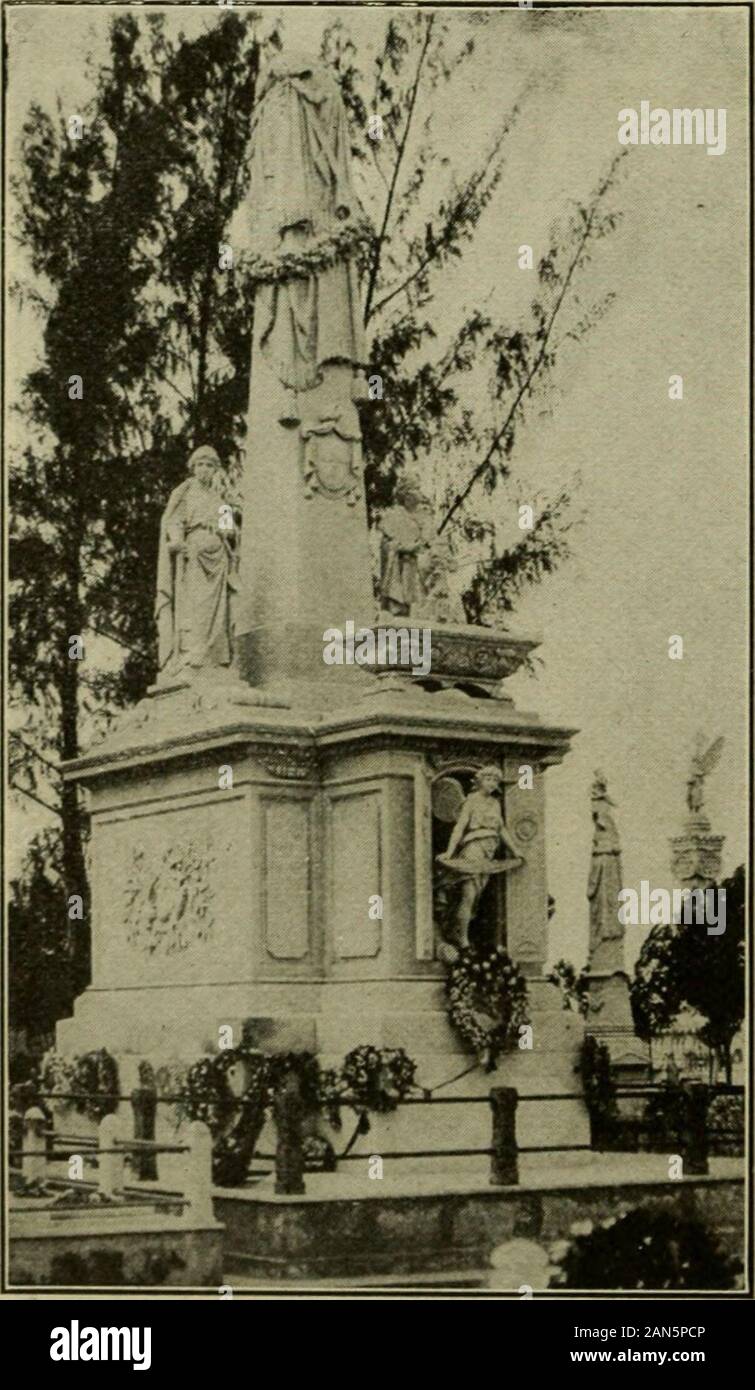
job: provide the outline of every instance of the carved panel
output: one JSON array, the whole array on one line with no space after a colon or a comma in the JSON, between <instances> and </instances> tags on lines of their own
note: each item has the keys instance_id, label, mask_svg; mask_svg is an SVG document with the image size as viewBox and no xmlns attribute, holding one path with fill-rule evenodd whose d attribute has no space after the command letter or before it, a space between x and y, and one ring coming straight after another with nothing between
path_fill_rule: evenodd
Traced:
<instances>
[{"instance_id":1,"label":"carved panel","mask_svg":"<svg viewBox=\"0 0 755 1390\"><path fill-rule=\"evenodd\" d=\"M201 846L190 840L187 844L170 845L157 855L141 843L133 846L123 888L122 918L127 925L126 936L129 944L148 953L168 956L210 939L215 925L212 878L216 861L211 841Z\"/></svg>"},{"instance_id":2,"label":"carved panel","mask_svg":"<svg viewBox=\"0 0 755 1390\"><path fill-rule=\"evenodd\" d=\"M308 800L281 797L263 801L263 856L264 944L269 955L280 960L300 960L308 954L310 945L310 804Z\"/></svg>"},{"instance_id":3,"label":"carved panel","mask_svg":"<svg viewBox=\"0 0 755 1390\"><path fill-rule=\"evenodd\" d=\"M329 794L330 868L329 914L332 925L335 956L339 959L369 958L379 955L382 935L382 921L369 917L369 898L374 895L381 895L381 838L380 795L379 791L350 789Z\"/></svg>"},{"instance_id":4,"label":"carved panel","mask_svg":"<svg viewBox=\"0 0 755 1390\"><path fill-rule=\"evenodd\" d=\"M318 763L317 754L313 749L287 746L269 746L261 745L254 748L254 757L275 777L289 780L304 780L316 776Z\"/></svg>"}]
</instances>

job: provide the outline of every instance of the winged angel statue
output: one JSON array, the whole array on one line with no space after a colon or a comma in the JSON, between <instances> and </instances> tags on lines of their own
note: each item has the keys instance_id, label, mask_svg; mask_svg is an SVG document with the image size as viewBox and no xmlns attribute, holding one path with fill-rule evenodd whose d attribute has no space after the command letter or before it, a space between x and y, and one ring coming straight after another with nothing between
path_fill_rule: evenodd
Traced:
<instances>
[{"instance_id":1,"label":"winged angel statue","mask_svg":"<svg viewBox=\"0 0 755 1390\"><path fill-rule=\"evenodd\" d=\"M698 733L687 779L687 806L692 814L699 814L702 809L704 800L704 779L718 764L725 741L723 735L716 738L706 750L707 737L703 733Z\"/></svg>"}]
</instances>

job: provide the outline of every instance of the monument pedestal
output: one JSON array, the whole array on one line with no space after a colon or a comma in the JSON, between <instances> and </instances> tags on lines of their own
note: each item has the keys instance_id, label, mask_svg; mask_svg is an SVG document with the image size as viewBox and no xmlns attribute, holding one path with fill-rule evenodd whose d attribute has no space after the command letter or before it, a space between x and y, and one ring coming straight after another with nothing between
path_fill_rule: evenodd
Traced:
<instances>
[{"instance_id":1,"label":"monument pedestal","mask_svg":"<svg viewBox=\"0 0 755 1390\"><path fill-rule=\"evenodd\" d=\"M428 691L418 681L394 682L354 668L350 686L337 679L340 668L324 668L318 704L286 708L282 690L256 690L235 680L169 689L144 700L97 749L66 767L65 775L88 788L91 814L93 981L58 1029L58 1048L69 1053L99 1047L160 1062L190 1062L219 1045L219 1029L230 1024L238 1042L244 1027L265 1050L309 1049L338 1061L354 1046L373 1040L437 1058L450 1053L433 911L433 782L495 761L503 770L505 821L526 862L507 878L501 941L532 980L541 975L547 954L544 773L566 753L571 730L549 727L505 702L445 684ZM486 632L485 680L519 663L532 644ZM437 644L457 654L444 665L462 665L463 630ZM521 767L532 767L532 788L519 787ZM456 671L455 680L473 683L474 670ZM480 666L480 630L474 630L475 665Z\"/></svg>"},{"instance_id":2,"label":"monument pedestal","mask_svg":"<svg viewBox=\"0 0 755 1390\"><path fill-rule=\"evenodd\" d=\"M643 1081L648 1078L650 1065L649 1047L635 1035L629 992L629 978L623 970L589 971L589 1009L586 1022L586 1031L607 1047L610 1055L612 1068L620 1084Z\"/></svg>"}]
</instances>

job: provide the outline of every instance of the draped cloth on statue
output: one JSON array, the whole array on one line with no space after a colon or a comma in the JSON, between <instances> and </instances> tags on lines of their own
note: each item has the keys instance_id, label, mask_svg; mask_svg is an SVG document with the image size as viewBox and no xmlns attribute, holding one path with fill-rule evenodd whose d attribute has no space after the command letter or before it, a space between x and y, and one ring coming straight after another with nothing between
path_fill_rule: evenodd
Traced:
<instances>
[{"instance_id":1,"label":"draped cloth on statue","mask_svg":"<svg viewBox=\"0 0 755 1390\"><path fill-rule=\"evenodd\" d=\"M192 476L175 488L170 497L161 521L155 618L157 622L160 672L178 672L182 667L227 666L231 660L231 626L230 597L236 588L234 552L228 538L219 530L220 508L224 500L214 487L204 487ZM170 546L185 545L185 553L173 553Z\"/></svg>"},{"instance_id":2,"label":"draped cloth on statue","mask_svg":"<svg viewBox=\"0 0 755 1390\"><path fill-rule=\"evenodd\" d=\"M295 277L277 276L258 285L255 302L256 337L262 351L281 384L293 391L307 391L321 381L323 365L333 362L365 363L365 347L356 268L344 249L353 230L355 243L363 226L362 213L350 178L348 124L338 85L325 68L307 59L287 55L271 63L252 125L252 152L247 210L252 232L246 243L255 261L285 267L287 257L305 257L341 245L341 252L332 264ZM294 415L287 423L296 424L300 418L294 405Z\"/></svg>"},{"instance_id":3,"label":"draped cloth on statue","mask_svg":"<svg viewBox=\"0 0 755 1390\"><path fill-rule=\"evenodd\" d=\"M617 828L609 808L611 803L605 798L596 800L593 810L594 833L591 864L587 892L589 903L589 947L588 968L595 971L612 970L624 970L623 952L624 927L619 918L619 892L623 888L620 841Z\"/></svg>"}]
</instances>

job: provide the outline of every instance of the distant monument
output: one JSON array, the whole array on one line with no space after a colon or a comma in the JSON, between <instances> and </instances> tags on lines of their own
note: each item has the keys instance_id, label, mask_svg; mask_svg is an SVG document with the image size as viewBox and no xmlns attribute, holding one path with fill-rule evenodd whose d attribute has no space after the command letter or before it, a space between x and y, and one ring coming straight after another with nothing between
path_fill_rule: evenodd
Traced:
<instances>
[{"instance_id":1,"label":"distant monument","mask_svg":"<svg viewBox=\"0 0 755 1390\"><path fill-rule=\"evenodd\" d=\"M698 733L693 747L686 784L686 804L689 813L680 834L671 838L671 870L675 886L692 890L713 885L720 881L722 848L725 837L712 834L710 821L704 810L704 789L705 779L719 763L725 740L721 735L708 745L708 739L704 734Z\"/></svg>"},{"instance_id":2,"label":"distant monument","mask_svg":"<svg viewBox=\"0 0 755 1390\"><path fill-rule=\"evenodd\" d=\"M618 914L619 892L623 886L619 834L612 814L615 804L608 795L605 774L596 770L590 795L592 817L594 828L591 863L587 892L589 904L589 941L588 970L592 972L624 971L624 926L620 923Z\"/></svg>"},{"instance_id":3,"label":"distant monument","mask_svg":"<svg viewBox=\"0 0 755 1390\"><path fill-rule=\"evenodd\" d=\"M649 1060L647 1046L635 1037L629 994L629 982L624 959L624 926L619 919L619 892L624 887L619 834L613 814L615 803L609 798L605 773L596 769L590 793L591 811L594 830L587 893L589 908L589 947L587 967L589 994L588 1031L608 1047L614 1068L628 1076L646 1072Z\"/></svg>"}]
</instances>

